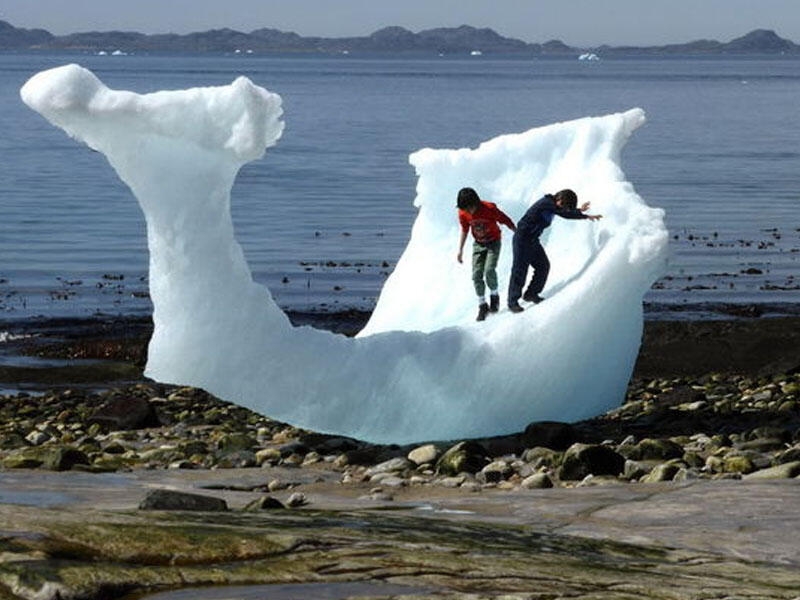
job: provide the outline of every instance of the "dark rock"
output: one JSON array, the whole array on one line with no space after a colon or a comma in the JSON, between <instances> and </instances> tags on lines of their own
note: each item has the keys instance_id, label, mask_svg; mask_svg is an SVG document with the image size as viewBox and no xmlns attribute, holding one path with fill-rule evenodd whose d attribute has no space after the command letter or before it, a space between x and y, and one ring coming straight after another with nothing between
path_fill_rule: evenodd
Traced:
<instances>
[{"instance_id":1,"label":"dark rock","mask_svg":"<svg viewBox=\"0 0 800 600\"><path fill-rule=\"evenodd\" d=\"M139 506L139 510L165 510L218 512L228 510L227 503L222 499L196 494L163 489L157 489L149 492Z\"/></svg>"},{"instance_id":2,"label":"dark rock","mask_svg":"<svg viewBox=\"0 0 800 600\"><path fill-rule=\"evenodd\" d=\"M105 431L130 430L161 426L157 416L148 400L134 396L110 398L88 419L88 424L97 424Z\"/></svg>"},{"instance_id":3,"label":"dark rock","mask_svg":"<svg viewBox=\"0 0 800 600\"><path fill-rule=\"evenodd\" d=\"M293 454L306 455L311 449L304 443L300 441L293 441L282 445L278 448L282 457L285 458Z\"/></svg>"},{"instance_id":4,"label":"dark rock","mask_svg":"<svg viewBox=\"0 0 800 600\"><path fill-rule=\"evenodd\" d=\"M555 450L565 450L578 440L576 432L572 425L566 423L543 421L529 424L521 435L521 439L524 445L529 448L537 446L545 447Z\"/></svg>"},{"instance_id":5,"label":"dark rock","mask_svg":"<svg viewBox=\"0 0 800 600\"><path fill-rule=\"evenodd\" d=\"M775 457L775 462L778 464L782 464L791 462L800 461L800 445L797 445L781 453Z\"/></svg>"},{"instance_id":6,"label":"dark rock","mask_svg":"<svg viewBox=\"0 0 800 600\"><path fill-rule=\"evenodd\" d=\"M331 454L337 454L358 448L360 443L350 438L342 437L334 437L318 434L305 434L301 441L307 446L322 455Z\"/></svg>"},{"instance_id":7,"label":"dark rock","mask_svg":"<svg viewBox=\"0 0 800 600\"><path fill-rule=\"evenodd\" d=\"M86 465L90 464L88 456L83 452L75 448L65 446L63 447L55 447L47 448L43 455L43 459L42 468L54 471L66 471L71 469L77 465Z\"/></svg>"},{"instance_id":8,"label":"dark rock","mask_svg":"<svg viewBox=\"0 0 800 600\"><path fill-rule=\"evenodd\" d=\"M625 464L625 458L608 446L598 445L574 444L565 453L562 464L558 472L559 478L563 480L580 480L589 475L618 475L623 472Z\"/></svg>"},{"instance_id":9,"label":"dark rock","mask_svg":"<svg viewBox=\"0 0 800 600\"><path fill-rule=\"evenodd\" d=\"M185 456L190 457L194 455L206 455L209 451L208 444L201 440L193 440L189 441L181 442L176 449Z\"/></svg>"},{"instance_id":10,"label":"dark rock","mask_svg":"<svg viewBox=\"0 0 800 600\"><path fill-rule=\"evenodd\" d=\"M705 394L701 391L696 390L691 387L686 385L682 385L674 388L659 395L657 403L661 406L673 406L695 402L706 399Z\"/></svg>"},{"instance_id":11,"label":"dark rock","mask_svg":"<svg viewBox=\"0 0 800 600\"><path fill-rule=\"evenodd\" d=\"M524 451L526 446L521 440L520 435L508 435L489 438L475 439L475 441L482 445L487 456L501 456L515 454L520 454Z\"/></svg>"},{"instance_id":12,"label":"dark rock","mask_svg":"<svg viewBox=\"0 0 800 600\"><path fill-rule=\"evenodd\" d=\"M510 465L504 461L500 460L489 463L481 471L477 473L476 479L482 483L497 483L506 479L514 472Z\"/></svg>"},{"instance_id":13,"label":"dark rock","mask_svg":"<svg viewBox=\"0 0 800 600\"><path fill-rule=\"evenodd\" d=\"M792 438L791 432L786 428L774 426L763 426L753 429L748 433L747 438L749 441L765 439L771 438L787 444Z\"/></svg>"},{"instance_id":14,"label":"dark rock","mask_svg":"<svg viewBox=\"0 0 800 600\"><path fill-rule=\"evenodd\" d=\"M245 506L243 510L250 512L265 510L283 509L286 508L280 501L270 496L264 496L252 501Z\"/></svg>"},{"instance_id":15,"label":"dark rock","mask_svg":"<svg viewBox=\"0 0 800 600\"><path fill-rule=\"evenodd\" d=\"M457 444L446 451L438 460L436 466L438 472L443 475L457 475L462 472L475 473L479 471L489 462L485 456L485 452L483 446L473 441L465 441Z\"/></svg>"}]
</instances>

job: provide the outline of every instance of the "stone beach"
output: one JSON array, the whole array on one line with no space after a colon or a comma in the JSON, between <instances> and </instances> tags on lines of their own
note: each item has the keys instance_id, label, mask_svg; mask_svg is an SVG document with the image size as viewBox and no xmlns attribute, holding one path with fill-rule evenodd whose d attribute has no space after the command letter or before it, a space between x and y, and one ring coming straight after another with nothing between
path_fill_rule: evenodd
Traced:
<instances>
[{"instance_id":1,"label":"stone beach","mask_svg":"<svg viewBox=\"0 0 800 600\"><path fill-rule=\"evenodd\" d=\"M800 544L783 535L800 516L800 318L788 317L690 321L647 321L641 353L625 399L617 409L582 423L521 423L517 434L484 439L437 440L406 446L379 445L297 429L220 400L199 389L161 385L141 378L148 332L147 321L96 323L86 328L50 323L47 333L18 330L17 352L38 357L30 364L0 369L3 386L39 380L41 389L4 395L0 404L0 598L121 597L123 593L214 583L390 582L410 588L372 597L445 598L800 598ZM346 333L357 330L362 314L293 317ZM14 496L35 491L75 496L67 501L18 502ZM138 528L169 539L161 550L145 549ZM122 497L109 500L108 477L124 478ZM35 360L58 360L64 364L39 368ZM91 513L91 527L81 520Z\"/></svg>"}]
</instances>

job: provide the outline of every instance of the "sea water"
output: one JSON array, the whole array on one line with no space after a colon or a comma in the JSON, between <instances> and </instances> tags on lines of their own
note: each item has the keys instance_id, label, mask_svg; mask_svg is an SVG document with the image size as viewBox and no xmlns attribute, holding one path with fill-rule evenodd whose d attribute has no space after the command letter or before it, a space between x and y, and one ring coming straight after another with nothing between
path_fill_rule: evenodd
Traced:
<instances>
[{"instance_id":1,"label":"sea water","mask_svg":"<svg viewBox=\"0 0 800 600\"><path fill-rule=\"evenodd\" d=\"M279 306L299 310L369 309L408 240L414 216L415 175L407 156L419 148L474 147L489 138L555 122L643 107L649 122L636 132L623 153L622 169L648 204L664 208L671 238L669 270L644 299L650 303L673 305L704 302L757 303L800 303L800 193L797 186L800 146L796 99L800 96L800 60L787 58L630 58L613 60L458 58L263 57L258 55L102 56L91 54L3 54L0 60L0 319L103 314L148 315L146 225L135 200L101 155L72 140L21 103L18 90L31 74L74 61L94 71L109 87L139 92L227 84L240 74L283 97L286 127L283 137L264 159L244 166L232 191L234 226L256 280L269 286Z\"/></svg>"}]
</instances>

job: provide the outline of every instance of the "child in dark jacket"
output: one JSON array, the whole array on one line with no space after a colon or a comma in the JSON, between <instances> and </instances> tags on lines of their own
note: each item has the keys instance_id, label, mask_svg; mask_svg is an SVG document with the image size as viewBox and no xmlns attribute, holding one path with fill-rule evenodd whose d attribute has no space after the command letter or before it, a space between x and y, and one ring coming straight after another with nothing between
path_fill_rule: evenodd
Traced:
<instances>
[{"instance_id":1,"label":"child in dark jacket","mask_svg":"<svg viewBox=\"0 0 800 600\"><path fill-rule=\"evenodd\" d=\"M473 188L464 188L459 191L457 200L458 216L461 227L457 258L459 263L463 263L463 248L470 228L474 239L472 258L472 275L474 287L479 300L478 321L483 321L489 312L497 312L499 308L498 282L496 269L501 247L501 233L498 223L502 223L514 232L515 226L512 220L493 203L482 201ZM490 292L490 304L486 302L485 293L487 285Z\"/></svg>"},{"instance_id":2,"label":"child in dark jacket","mask_svg":"<svg viewBox=\"0 0 800 600\"><path fill-rule=\"evenodd\" d=\"M539 238L542 233L551 223L555 216L570 219L579 219L598 220L603 216L584 214L589 207L588 201L577 209L577 195L571 189L564 189L553 195L547 194L532 205L519 221L513 239L513 261L508 292L508 307L513 312L520 312L524 309L518 303L521 296L524 300L536 303L544 300L539 294L544 287L549 273L550 263ZM529 267L533 268L534 274L528 287L523 296L522 291L525 284Z\"/></svg>"}]
</instances>

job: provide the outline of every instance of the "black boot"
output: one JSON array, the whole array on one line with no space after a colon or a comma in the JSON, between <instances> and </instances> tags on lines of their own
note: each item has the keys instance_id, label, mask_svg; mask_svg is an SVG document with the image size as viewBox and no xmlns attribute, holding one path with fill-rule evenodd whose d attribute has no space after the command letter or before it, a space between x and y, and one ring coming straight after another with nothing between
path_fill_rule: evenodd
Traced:
<instances>
[{"instance_id":1,"label":"black boot","mask_svg":"<svg viewBox=\"0 0 800 600\"><path fill-rule=\"evenodd\" d=\"M510 312L514 313L518 313L523 311L524 309L516 302L509 304L509 308Z\"/></svg>"},{"instance_id":2,"label":"black boot","mask_svg":"<svg viewBox=\"0 0 800 600\"><path fill-rule=\"evenodd\" d=\"M532 290L527 290L523 295L523 299L526 301L532 302L537 304L543 301L544 299L536 293L531 291Z\"/></svg>"},{"instance_id":3,"label":"black boot","mask_svg":"<svg viewBox=\"0 0 800 600\"><path fill-rule=\"evenodd\" d=\"M499 295L497 294L490 295L490 300L489 311L494 313L499 311Z\"/></svg>"},{"instance_id":4,"label":"black boot","mask_svg":"<svg viewBox=\"0 0 800 600\"><path fill-rule=\"evenodd\" d=\"M484 302L479 305L479 309L478 314L476 320L479 321L484 321L489 311L489 305Z\"/></svg>"}]
</instances>

